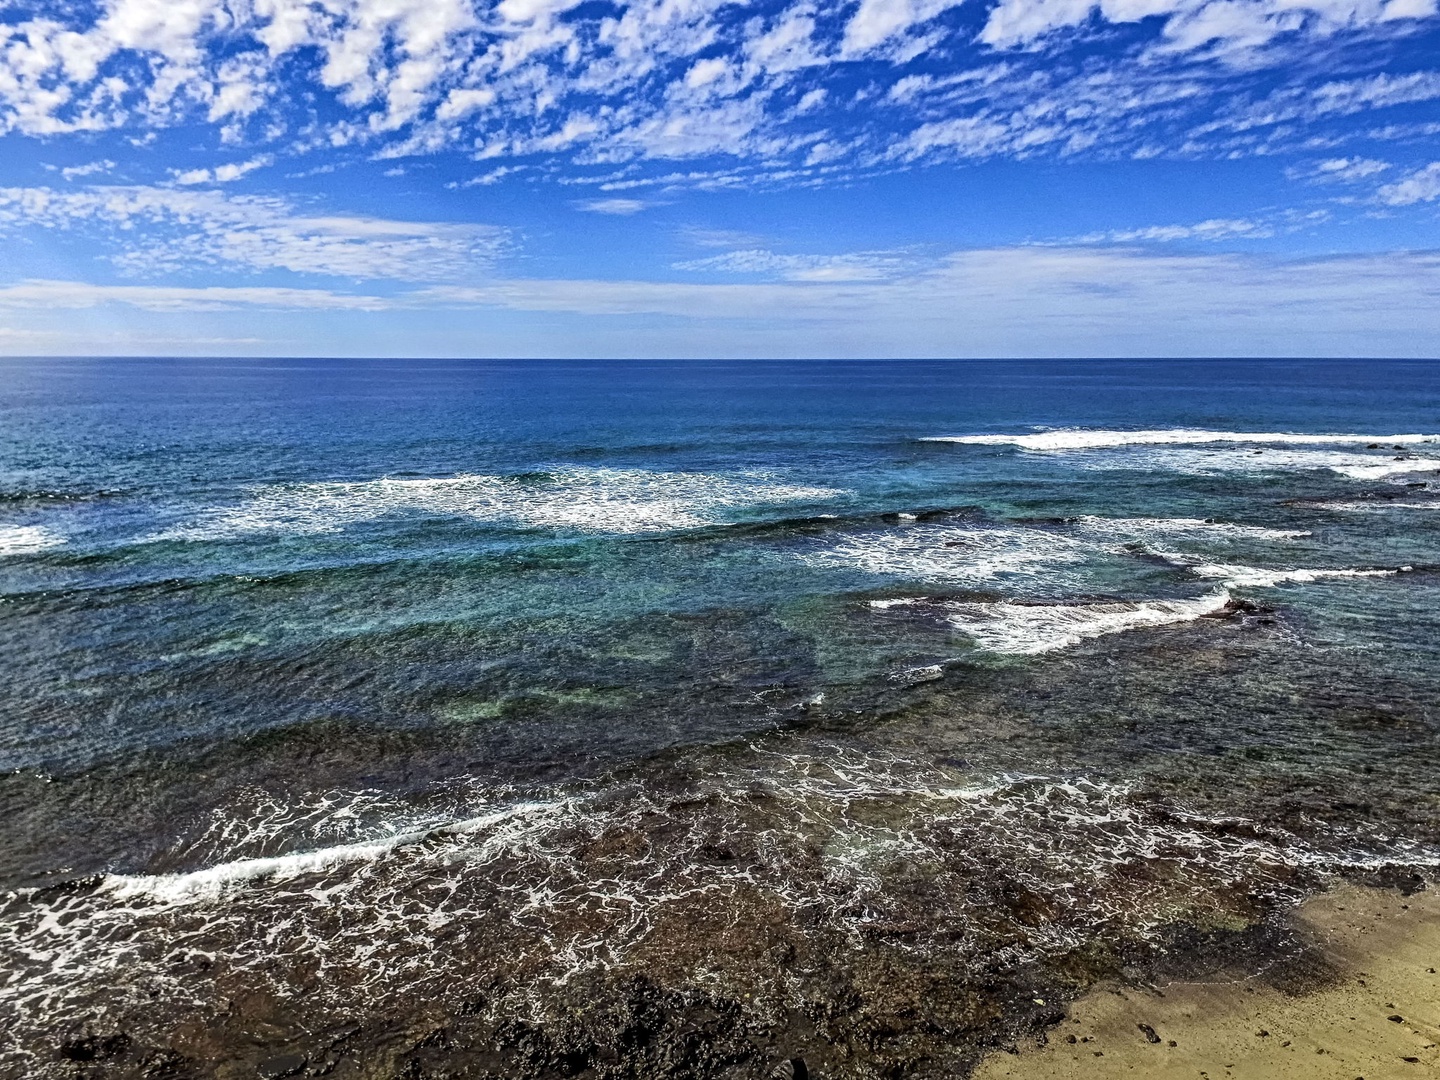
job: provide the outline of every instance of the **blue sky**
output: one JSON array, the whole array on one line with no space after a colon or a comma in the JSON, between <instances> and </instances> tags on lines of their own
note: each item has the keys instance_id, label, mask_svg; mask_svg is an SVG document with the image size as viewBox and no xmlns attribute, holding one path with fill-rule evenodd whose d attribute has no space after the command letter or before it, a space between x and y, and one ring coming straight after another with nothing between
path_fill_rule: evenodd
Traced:
<instances>
[{"instance_id":1,"label":"blue sky","mask_svg":"<svg viewBox=\"0 0 1440 1080\"><path fill-rule=\"evenodd\" d=\"M859 0L842 3L693 0L0 0L0 353L571 356L1440 355L1440 21L1434 0Z\"/></svg>"}]
</instances>

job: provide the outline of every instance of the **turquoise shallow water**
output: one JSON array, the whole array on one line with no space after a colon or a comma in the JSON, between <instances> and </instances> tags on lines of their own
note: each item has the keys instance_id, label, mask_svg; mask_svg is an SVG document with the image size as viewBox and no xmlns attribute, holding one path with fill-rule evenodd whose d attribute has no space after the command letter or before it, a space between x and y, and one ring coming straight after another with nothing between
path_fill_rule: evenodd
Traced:
<instances>
[{"instance_id":1,"label":"turquoise shallow water","mask_svg":"<svg viewBox=\"0 0 1440 1080\"><path fill-rule=\"evenodd\" d=\"M596 363L35 360L0 363L0 802L11 825L0 853L6 971L0 1006L23 1034L16 1069L70 1068L66 1041L126 1031L115 1071L162 1051L203 1076L217 1059L288 1046L313 1026L298 1001L365 1026L448 1005L458 969L495 968L508 981L466 1016L544 1019L574 981L645 971L669 988L786 1010L846 964L945 964L946 986L984 972L1038 972L1075 953L1153 947L1174 924L1243 925L1339 873L1428 874L1440 849L1435 654L1440 553L1440 392L1436 365L1418 362ZM717 952L714 927L762 917L767 953ZM939 1069L979 1037L962 1026L911 1057ZM277 1030L266 1040L227 1035L222 1013L251 1032L256 994ZM847 1049L855 1075L881 1074L894 1047ZM820 1060L850 1044L811 1025ZM180 1015L211 1016L205 1037L177 1028ZM474 1038L523 1074L495 1033Z\"/></svg>"}]
</instances>

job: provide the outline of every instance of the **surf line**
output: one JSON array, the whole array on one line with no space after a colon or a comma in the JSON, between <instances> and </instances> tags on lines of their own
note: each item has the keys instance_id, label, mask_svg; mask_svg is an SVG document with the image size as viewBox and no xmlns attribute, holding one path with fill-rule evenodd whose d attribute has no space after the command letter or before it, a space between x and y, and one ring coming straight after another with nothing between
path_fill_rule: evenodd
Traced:
<instances>
[{"instance_id":1,"label":"surf line","mask_svg":"<svg viewBox=\"0 0 1440 1080\"><path fill-rule=\"evenodd\" d=\"M1203 429L1164 429L1129 431L1101 429L1062 429L1026 434L981 434L923 437L918 441L971 445L1012 445L1034 451L1054 451L1109 448L1137 445L1195 445L1211 443L1236 443L1302 445L1360 445L1377 449L1399 446L1440 443L1440 434L1417 433L1386 435L1345 433L1331 434L1220 431Z\"/></svg>"}]
</instances>

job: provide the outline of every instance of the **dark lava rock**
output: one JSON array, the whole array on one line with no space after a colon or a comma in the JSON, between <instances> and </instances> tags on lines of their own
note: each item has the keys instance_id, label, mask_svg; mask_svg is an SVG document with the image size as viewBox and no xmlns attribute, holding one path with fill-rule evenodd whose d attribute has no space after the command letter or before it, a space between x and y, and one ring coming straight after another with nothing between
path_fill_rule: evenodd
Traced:
<instances>
[{"instance_id":1,"label":"dark lava rock","mask_svg":"<svg viewBox=\"0 0 1440 1080\"><path fill-rule=\"evenodd\" d=\"M140 1064L139 1075L147 1080L170 1080L176 1078L197 1075L191 1068L191 1063L182 1055L172 1050L164 1049L148 1053Z\"/></svg>"},{"instance_id":2,"label":"dark lava rock","mask_svg":"<svg viewBox=\"0 0 1440 1080\"><path fill-rule=\"evenodd\" d=\"M1202 617L1213 619L1223 619L1249 615L1266 615L1273 614L1274 609L1242 598L1230 598L1222 608Z\"/></svg>"},{"instance_id":3,"label":"dark lava rock","mask_svg":"<svg viewBox=\"0 0 1440 1080\"><path fill-rule=\"evenodd\" d=\"M256 1065L257 1074L265 1080L275 1080L296 1075L304 1069L307 1063L306 1056L296 1053L273 1056L263 1060Z\"/></svg>"},{"instance_id":4,"label":"dark lava rock","mask_svg":"<svg viewBox=\"0 0 1440 1080\"><path fill-rule=\"evenodd\" d=\"M1150 1025L1143 1023L1137 1025L1139 1030L1143 1033L1147 1041L1152 1044L1158 1044L1162 1041Z\"/></svg>"},{"instance_id":5,"label":"dark lava rock","mask_svg":"<svg viewBox=\"0 0 1440 1080\"><path fill-rule=\"evenodd\" d=\"M1402 896L1410 896L1427 888L1426 880L1409 868L1393 866L1386 866L1353 875L1353 879L1362 884L1373 888L1398 890Z\"/></svg>"},{"instance_id":6,"label":"dark lava rock","mask_svg":"<svg viewBox=\"0 0 1440 1080\"><path fill-rule=\"evenodd\" d=\"M89 1036L64 1042L59 1049L60 1056L67 1060L79 1062L89 1062L103 1060L119 1056L129 1050L133 1041L123 1032L106 1036Z\"/></svg>"}]
</instances>

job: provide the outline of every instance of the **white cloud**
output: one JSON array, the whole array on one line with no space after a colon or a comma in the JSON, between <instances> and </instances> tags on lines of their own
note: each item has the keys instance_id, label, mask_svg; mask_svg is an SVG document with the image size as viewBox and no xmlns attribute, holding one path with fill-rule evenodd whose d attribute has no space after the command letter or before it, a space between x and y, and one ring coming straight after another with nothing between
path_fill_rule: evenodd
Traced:
<instances>
[{"instance_id":1,"label":"white cloud","mask_svg":"<svg viewBox=\"0 0 1440 1080\"><path fill-rule=\"evenodd\" d=\"M661 315L698 324L694 354L729 354L866 356L1432 355L1440 350L1440 253L1397 253L1289 261L1255 256L1166 254L1122 248L1026 247L961 251L924 271L880 281L730 284L538 279L500 281L476 288L438 287L411 295L416 304L497 306L527 311L615 317ZM720 330L718 319L757 329Z\"/></svg>"},{"instance_id":2,"label":"white cloud","mask_svg":"<svg viewBox=\"0 0 1440 1080\"><path fill-rule=\"evenodd\" d=\"M806 92L797 102L794 111L795 115L803 115L816 110L823 106L828 95L826 88L816 88Z\"/></svg>"},{"instance_id":3,"label":"white cloud","mask_svg":"<svg viewBox=\"0 0 1440 1080\"><path fill-rule=\"evenodd\" d=\"M60 171L63 178L68 181L106 173L113 170L118 166L114 160L105 159L81 165L62 168Z\"/></svg>"},{"instance_id":4,"label":"white cloud","mask_svg":"<svg viewBox=\"0 0 1440 1080\"><path fill-rule=\"evenodd\" d=\"M194 186L208 184L233 182L256 170L273 164L273 155L262 155L240 163L229 163L211 168L199 168L182 171L172 171L175 183L182 186Z\"/></svg>"},{"instance_id":5,"label":"white cloud","mask_svg":"<svg viewBox=\"0 0 1440 1080\"><path fill-rule=\"evenodd\" d=\"M494 103L496 96L495 92L488 88L457 88L450 91L444 101L436 110L436 119L442 122L456 120L469 115Z\"/></svg>"},{"instance_id":6,"label":"white cloud","mask_svg":"<svg viewBox=\"0 0 1440 1080\"><path fill-rule=\"evenodd\" d=\"M1349 116L1365 111L1429 101L1440 100L1440 71L1416 71L1403 74L1385 74L1327 81L1315 86L1288 86L1270 93L1259 101L1244 104L1200 128L1200 133L1225 130L1246 132L1256 129Z\"/></svg>"},{"instance_id":7,"label":"white cloud","mask_svg":"<svg viewBox=\"0 0 1440 1080\"><path fill-rule=\"evenodd\" d=\"M1410 174L1397 182L1380 187L1378 193L1380 201L1391 206L1406 206L1421 202L1430 202L1440 198L1440 162L1435 162Z\"/></svg>"},{"instance_id":8,"label":"white cloud","mask_svg":"<svg viewBox=\"0 0 1440 1080\"><path fill-rule=\"evenodd\" d=\"M649 204L641 200L617 197L584 201L577 204L580 209L590 212L618 216L627 216L635 214L647 208Z\"/></svg>"},{"instance_id":9,"label":"white cloud","mask_svg":"<svg viewBox=\"0 0 1440 1080\"><path fill-rule=\"evenodd\" d=\"M1080 153L1222 156L1305 145L1304 125L1323 125L1357 112L1440 98L1440 72L1365 72L1367 44L1396 38L1435 15L1435 0L1001 0L961 26L959 0L866 0L835 6L808 0L628 0L612 6L548 0L107 0L79 4L0 0L0 130L47 136L125 127L141 140L155 128L201 121L215 125L225 146L260 146L293 136L296 146L334 150L363 144L365 156L392 158L452 150L486 160L538 155L588 166L724 155L734 169L707 168L709 184L806 183L937 160ZM235 181L264 158L199 166L178 174L177 183L201 185ZM1116 25L1130 28L1100 49L1064 53L1065 46ZM1322 45L1339 58L1349 42L1358 46L1347 64L1296 62ZM906 63L928 51L941 72L918 73ZM1354 77L1328 78L1331 70L1356 70Z\"/></svg>"},{"instance_id":10,"label":"white cloud","mask_svg":"<svg viewBox=\"0 0 1440 1080\"><path fill-rule=\"evenodd\" d=\"M862 53L875 48L952 8L960 5L964 0L861 0L860 5L845 27L844 50L851 54Z\"/></svg>"},{"instance_id":11,"label":"white cloud","mask_svg":"<svg viewBox=\"0 0 1440 1080\"><path fill-rule=\"evenodd\" d=\"M335 351L394 355L396 350L474 355L482 339L499 355L794 356L1163 356L1167 355L1414 356L1440 353L1440 252L1408 252L1292 260L1235 255L1074 246L970 249L884 279L712 283L632 280L496 279L470 286L436 285L389 298L304 289L193 289L39 281L0 287L9 334L0 334L0 350L107 351L107 344L143 336L221 340L251 327L249 312L272 309L285 319L321 319L349 345L341 351L332 336L306 338ZM517 337L486 338L496 309L546 313L553 318L525 321ZM78 339L73 308L93 309L83 326L107 329ZM294 343L271 342L257 350L294 354ZM369 312L359 333L349 312ZM419 325L437 336L415 339Z\"/></svg>"},{"instance_id":12,"label":"white cloud","mask_svg":"<svg viewBox=\"0 0 1440 1080\"><path fill-rule=\"evenodd\" d=\"M0 232L28 228L104 231L122 249L113 261L131 272L153 273L201 267L243 271L278 270L361 279L430 280L471 276L499 253L507 244L505 231L484 225L397 221L371 217L301 213L288 200L254 196L228 196L218 191L136 186L97 186L74 191L42 188L0 188Z\"/></svg>"},{"instance_id":13,"label":"white cloud","mask_svg":"<svg viewBox=\"0 0 1440 1080\"><path fill-rule=\"evenodd\" d=\"M733 229L720 229L692 226L681 229L680 236L687 242L697 247L708 249L728 248L732 249L761 247L764 243L764 239L755 234Z\"/></svg>"},{"instance_id":14,"label":"white cloud","mask_svg":"<svg viewBox=\"0 0 1440 1080\"><path fill-rule=\"evenodd\" d=\"M1354 156L1325 159L1315 163L1309 170L1293 170L1291 174L1316 180L1349 183L1367 179L1387 170L1391 167L1389 163L1382 160Z\"/></svg>"},{"instance_id":15,"label":"white cloud","mask_svg":"<svg viewBox=\"0 0 1440 1080\"><path fill-rule=\"evenodd\" d=\"M497 183L509 175L525 171L526 166L501 166L453 186L463 187L482 186L489 186Z\"/></svg>"},{"instance_id":16,"label":"white cloud","mask_svg":"<svg viewBox=\"0 0 1440 1080\"><path fill-rule=\"evenodd\" d=\"M907 262L903 256L890 252L868 252L834 255L813 255L779 254L763 249L744 249L701 259L678 262L672 268L690 272L714 272L730 274L760 275L798 282L837 282L872 281L894 276Z\"/></svg>"},{"instance_id":17,"label":"white cloud","mask_svg":"<svg viewBox=\"0 0 1440 1080\"><path fill-rule=\"evenodd\" d=\"M730 69L728 61L724 58L714 57L698 61L690 68L685 77L685 85L692 89L700 88L708 85L725 76Z\"/></svg>"},{"instance_id":18,"label":"white cloud","mask_svg":"<svg viewBox=\"0 0 1440 1080\"><path fill-rule=\"evenodd\" d=\"M1221 0L1002 0L990 13L979 40L1003 48L1028 45L1059 30L1077 27L1092 18L1115 24L1134 23L1150 17L1164 18L1161 50L1174 52L1208 49L1223 57L1237 58L1261 48L1286 35L1326 36L1394 21L1430 17L1436 13L1433 0Z\"/></svg>"},{"instance_id":19,"label":"white cloud","mask_svg":"<svg viewBox=\"0 0 1440 1080\"><path fill-rule=\"evenodd\" d=\"M1272 223L1248 219L1209 219L1198 223L1152 226L1088 234L1076 240L1080 243L1134 243L1194 240L1213 242L1234 239L1258 239L1271 237L1276 233Z\"/></svg>"},{"instance_id":20,"label":"white cloud","mask_svg":"<svg viewBox=\"0 0 1440 1080\"><path fill-rule=\"evenodd\" d=\"M249 307L280 309L381 311L394 305L382 298L320 290L265 287L204 287L196 288L142 285L106 285L72 281L33 280L0 287L0 308L85 309L110 304L119 304L154 312L218 311Z\"/></svg>"}]
</instances>

